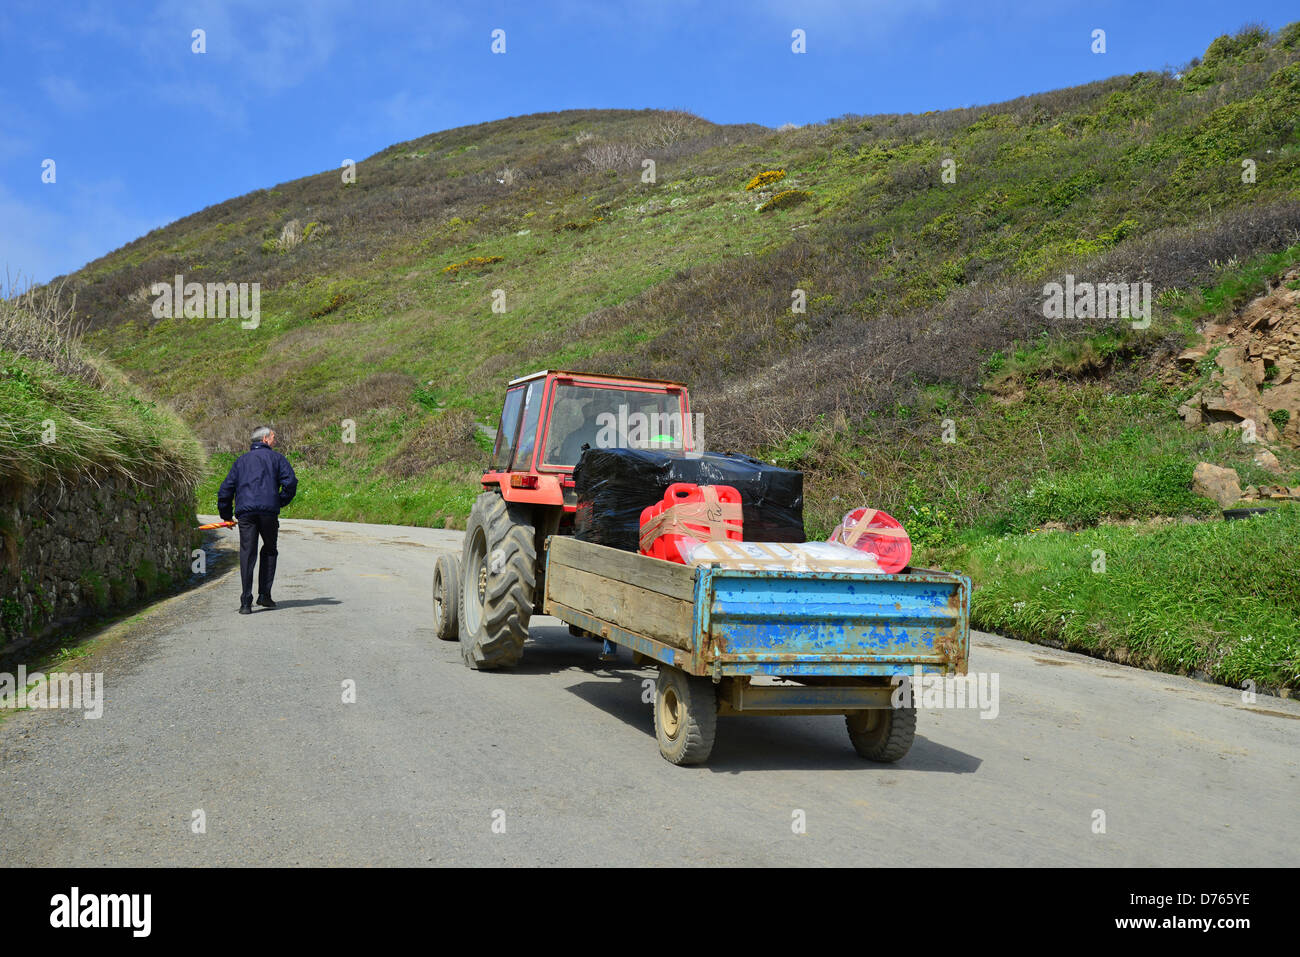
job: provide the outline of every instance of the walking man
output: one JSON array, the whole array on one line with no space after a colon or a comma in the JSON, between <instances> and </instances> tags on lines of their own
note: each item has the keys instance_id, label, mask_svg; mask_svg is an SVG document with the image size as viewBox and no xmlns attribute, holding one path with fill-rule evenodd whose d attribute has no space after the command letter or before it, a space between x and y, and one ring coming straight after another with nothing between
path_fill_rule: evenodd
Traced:
<instances>
[{"instance_id":1,"label":"walking man","mask_svg":"<svg viewBox=\"0 0 1300 957\"><path fill-rule=\"evenodd\" d=\"M232 521L232 512L237 517L240 536L240 564L242 587L239 614L251 614L253 600L252 589L253 571L256 563L259 535L262 543L257 604L267 608L277 607L271 596L277 560L278 512L293 500L297 487L297 478L287 459L274 449L276 434L271 428L264 426L253 430L250 449L236 460L218 491L218 513L223 520Z\"/></svg>"}]
</instances>

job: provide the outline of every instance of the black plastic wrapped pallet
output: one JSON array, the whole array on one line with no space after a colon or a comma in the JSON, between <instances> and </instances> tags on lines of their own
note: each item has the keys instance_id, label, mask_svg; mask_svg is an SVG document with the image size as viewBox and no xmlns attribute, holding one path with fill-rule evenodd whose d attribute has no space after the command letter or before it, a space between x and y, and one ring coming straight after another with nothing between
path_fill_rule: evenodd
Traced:
<instances>
[{"instance_id":1,"label":"black plastic wrapped pallet","mask_svg":"<svg viewBox=\"0 0 1300 957\"><path fill-rule=\"evenodd\" d=\"M661 502L668 486L676 482L733 486L741 494L744 540L770 542L805 542L802 514L803 500L803 473L777 467L744 455L617 448L585 450L574 472L577 507L575 530L577 539L636 552L639 547L640 515L644 508Z\"/></svg>"}]
</instances>

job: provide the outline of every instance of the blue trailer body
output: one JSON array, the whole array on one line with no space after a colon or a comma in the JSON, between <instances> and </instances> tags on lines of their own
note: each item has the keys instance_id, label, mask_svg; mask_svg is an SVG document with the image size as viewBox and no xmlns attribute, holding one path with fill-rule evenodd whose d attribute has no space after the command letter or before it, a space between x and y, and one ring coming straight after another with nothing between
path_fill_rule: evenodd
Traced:
<instances>
[{"instance_id":1,"label":"blue trailer body","mask_svg":"<svg viewBox=\"0 0 1300 957\"><path fill-rule=\"evenodd\" d=\"M548 550L547 611L584 630L691 674L714 677L884 677L915 672L950 675L965 673L969 647L970 578L959 574L917 569L901 574L749 570L671 565L672 573L682 577L685 590L676 597L690 596L689 626L682 615L681 635L649 634L637 618L670 618L654 607L656 601L671 602L672 596L659 594L642 580L651 572L661 577L669 563L590 545L566 541L559 562L554 548ZM593 549L600 550L587 567L600 567L610 587L608 598L583 593L581 602L573 596L581 589L564 587L571 557Z\"/></svg>"},{"instance_id":2,"label":"blue trailer body","mask_svg":"<svg viewBox=\"0 0 1300 957\"><path fill-rule=\"evenodd\" d=\"M965 575L918 569L901 574L690 567L554 535L548 541L542 610L592 635L632 650L635 660L660 662L654 697L655 728L662 755L674 764L703 763L713 746L717 715L843 715L854 749L870 760L893 762L906 755L915 734L916 709L899 696L901 678L921 674L952 676L967 674L971 582Z\"/></svg>"},{"instance_id":3,"label":"blue trailer body","mask_svg":"<svg viewBox=\"0 0 1300 957\"><path fill-rule=\"evenodd\" d=\"M965 671L969 636L969 579L938 573L882 575L798 571L766 572L703 568L697 577L696 634L699 644L698 663L709 672L723 675L820 676L886 676L911 673L916 666L928 673L953 674Z\"/></svg>"}]
</instances>

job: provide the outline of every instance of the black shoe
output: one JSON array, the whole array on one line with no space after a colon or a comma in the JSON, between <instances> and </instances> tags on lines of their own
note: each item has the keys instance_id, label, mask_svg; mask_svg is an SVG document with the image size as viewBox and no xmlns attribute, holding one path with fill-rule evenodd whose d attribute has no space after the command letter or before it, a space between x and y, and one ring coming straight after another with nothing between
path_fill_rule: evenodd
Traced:
<instances>
[{"instance_id":1,"label":"black shoe","mask_svg":"<svg viewBox=\"0 0 1300 957\"><path fill-rule=\"evenodd\" d=\"M258 597L256 604L268 608L273 608L277 607L275 602L268 596Z\"/></svg>"},{"instance_id":2,"label":"black shoe","mask_svg":"<svg viewBox=\"0 0 1300 957\"><path fill-rule=\"evenodd\" d=\"M251 614L252 610L251 605L247 604L241 604L238 613L242 615Z\"/></svg>"}]
</instances>

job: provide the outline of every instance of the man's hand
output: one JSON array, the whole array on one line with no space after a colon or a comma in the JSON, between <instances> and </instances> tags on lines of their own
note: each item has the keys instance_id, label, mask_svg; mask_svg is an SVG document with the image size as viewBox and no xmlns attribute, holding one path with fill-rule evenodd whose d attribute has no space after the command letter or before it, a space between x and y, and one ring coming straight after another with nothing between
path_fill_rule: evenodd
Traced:
<instances>
[{"instance_id":1,"label":"man's hand","mask_svg":"<svg viewBox=\"0 0 1300 957\"><path fill-rule=\"evenodd\" d=\"M225 510L219 511L220 518L224 521L233 521L232 513L229 509Z\"/></svg>"}]
</instances>

